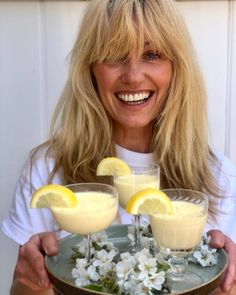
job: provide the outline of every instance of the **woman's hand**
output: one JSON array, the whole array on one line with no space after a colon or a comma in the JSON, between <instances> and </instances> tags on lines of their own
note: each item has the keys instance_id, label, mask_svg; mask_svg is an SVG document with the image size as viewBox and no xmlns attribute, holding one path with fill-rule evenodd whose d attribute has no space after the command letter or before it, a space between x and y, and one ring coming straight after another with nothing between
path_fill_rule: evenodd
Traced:
<instances>
[{"instance_id":1,"label":"woman's hand","mask_svg":"<svg viewBox=\"0 0 236 295\"><path fill-rule=\"evenodd\" d=\"M57 238L55 233L50 232L40 233L33 236L31 238L27 243L20 247L19 252L18 258L14 274L13 288L15 283L28 287L31 291L41 291L52 287L44 264L44 255L46 254L50 256L56 255L58 252L58 243Z\"/></svg>"},{"instance_id":2,"label":"woman's hand","mask_svg":"<svg viewBox=\"0 0 236 295\"><path fill-rule=\"evenodd\" d=\"M236 245L228 236L224 235L221 231L217 230L212 230L207 233L211 236L211 246L215 248L224 248L228 255L229 264L225 274L225 276L220 286L223 293L224 294L232 294L226 292L230 292L233 287L236 287ZM220 294L222 293L218 293L216 294Z\"/></svg>"}]
</instances>

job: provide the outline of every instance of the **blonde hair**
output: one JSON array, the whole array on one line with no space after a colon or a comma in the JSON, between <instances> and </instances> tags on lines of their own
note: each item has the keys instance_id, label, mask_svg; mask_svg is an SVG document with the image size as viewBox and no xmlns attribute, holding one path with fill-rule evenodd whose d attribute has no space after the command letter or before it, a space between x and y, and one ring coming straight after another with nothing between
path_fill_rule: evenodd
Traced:
<instances>
[{"instance_id":1,"label":"blonde hair","mask_svg":"<svg viewBox=\"0 0 236 295\"><path fill-rule=\"evenodd\" d=\"M91 68L94 62L114 61L128 54L136 47L141 53L146 40L160 53L161 57L169 60L172 64L173 75L171 84L155 124L151 147L156 162L160 165L162 173L161 187L175 187L192 189L206 192L218 197L218 189L209 166L211 162L216 162L215 158L208 145L208 140L206 114L206 95L201 75L186 27L172 0L94 0L88 5L88 9L81 26L80 32L71 53L71 60L69 76L65 87L52 118L51 139L43 145L48 147L47 157L51 153L55 161L55 166L49 177L49 183L55 173L60 171L63 183L71 183L81 181L94 181L96 166L103 157L115 155L112 123L102 104L97 91ZM210 206L212 215L214 215L214 207L211 202Z\"/></svg>"}]
</instances>

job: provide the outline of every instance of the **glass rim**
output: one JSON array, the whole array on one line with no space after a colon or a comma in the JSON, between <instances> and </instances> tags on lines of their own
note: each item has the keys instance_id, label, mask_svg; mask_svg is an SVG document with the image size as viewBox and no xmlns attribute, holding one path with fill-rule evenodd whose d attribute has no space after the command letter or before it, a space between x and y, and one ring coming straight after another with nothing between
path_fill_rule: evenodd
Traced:
<instances>
[{"instance_id":1,"label":"glass rim","mask_svg":"<svg viewBox=\"0 0 236 295\"><path fill-rule=\"evenodd\" d=\"M75 183L64 185L64 187L69 188L71 191L76 192L71 189L71 188L79 186L77 187L87 186L88 184L88 191L94 191L96 190L90 189L89 190L89 186L91 186L91 189L94 185L95 186L103 188L101 187L107 187L107 188L112 190L115 194L116 195L118 196L118 192L116 188L115 189L114 185L105 183L95 182L82 182L80 183Z\"/></svg>"},{"instance_id":2,"label":"glass rim","mask_svg":"<svg viewBox=\"0 0 236 295\"><path fill-rule=\"evenodd\" d=\"M168 195L168 191L169 192L175 191L181 193L179 192L193 193L193 195L191 196L187 196L187 198L198 198L198 196L201 196L203 201L206 203L207 209L209 208L209 197L207 193L192 189L176 188L170 188L166 189L161 189L159 190L166 194L170 199L171 197L171 195Z\"/></svg>"},{"instance_id":3,"label":"glass rim","mask_svg":"<svg viewBox=\"0 0 236 295\"><path fill-rule=\"evenodd\" d=\"M203 192L196 190L192 189L180 188L169 188L165 189L159 189L163 192L174 191L184 191L188 192L187 191L196 193L201 194L206 196L208 195L204 192Z\"/></svg>"},{"instance_id":4,"label":"glass rim","mask_svg":"<svg viewBox=\"0 0 236 295\"><path fill-rule=\"evenodd\" d=\"M156 172L159 176L160 174L160 166L155 164L151 165L143 166L140 165L134 166L129 167L131 168L131 173L123 175L113 175L113 177L126 177L130 175L141 175L145 173L151 175L151 173Z\"/></svg>"}]
</instances>

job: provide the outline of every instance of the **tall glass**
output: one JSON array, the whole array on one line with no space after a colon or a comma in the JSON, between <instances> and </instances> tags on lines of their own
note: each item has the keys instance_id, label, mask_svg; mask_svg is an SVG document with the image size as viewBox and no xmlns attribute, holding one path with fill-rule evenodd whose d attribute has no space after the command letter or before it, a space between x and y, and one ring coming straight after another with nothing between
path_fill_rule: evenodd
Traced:
<instances>
[{"instance_id":1,"label":"tall glass","mask_svg":"<svg viewBox=\"0 0 236 295\"><path fill-rule=\"evenodd\" d=\"M55 207L51 208L54 217L60 228L68 232L83 235L85 236L87 241L86 246L86 257L88 262L90 262L90 235L97 232L101 231L105 229L112 224L117 215L118 203L118 195L116 190L113 186L101 183L81 183L77 184L67 185L66 187L72 190L76 194L78 201L77 206L72 208L63 208Z\"/></svg>"},{"instance_id":2,"label":"tall glass","mask_svg":"<svg viewBox=\"0 0 236 295\"><path fill-rule=\"evenodd\" d=\"M118 176L114 176L114 185L118 192L120 206L125 209L129 200L136 192L149 188L154 188L159 189L160 183L160 168L156 164L151 166L141 167L133 167L132 173L128 175ZM135 233L134 238L135 236L134 245L131 251L136 252L141 249L140 238L140 215L134 215Z\"/></svg>"},{"instance_id":3,"label":"tall glass","mask_svg":"<svg viewBox=\"0 0 236 295\"><path fill-rule=\"evenodd\" d=\"M198 275L186 271L187 263L186 258L191 254L193 250L199 243L204 230L204 227L206 223L208 210L208 198L206 194L196 191L184 189L168 189L162 191L168 195L172 202L173 206L173 214L158 214L154 216L150 216L150 222L154 238L156 240L161 252L169 253L170 257L169 261L171 266L169 278L171 282L184 282L185 286L189 283L189 287L200 284L202 280Z\"/></svg>"}]
</instances>

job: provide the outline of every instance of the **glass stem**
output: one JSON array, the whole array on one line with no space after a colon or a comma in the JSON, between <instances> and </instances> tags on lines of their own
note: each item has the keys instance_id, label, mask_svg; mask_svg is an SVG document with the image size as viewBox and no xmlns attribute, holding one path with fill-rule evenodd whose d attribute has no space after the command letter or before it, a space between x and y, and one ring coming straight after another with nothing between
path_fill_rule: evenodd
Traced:
<instances>
[{"instance_id":1,"label":"glass stem","mask_svg":"<svg viewBox=\"0 0 236 295\"><path fill-rule=\"evenodd\" d=\"M175 276L176 278L178 277L182 277L186 270L188 264L187 260L183 257L171 257L169 260L169 261L171 268L170 270L171 276Z\"/></svg>"},{"instance_id":2,"label":"glass stem","mask_svg":"<svg viewBox=\"0 0 236 295\"><path fill-rule=\"evenodd\" d=\"M141 247L140 240L140 215L134 215L135 228L134 237L135 241L134 239L135 244L134 246L135 248L139 248Z\"/></svg>"},{"instance_id":3,"label":"glass stem","mask_svg":"<svg viewBox=\"0 0 236 295\"><path fill-rule=\"evenodd\" d=\"M91 238L90 234L86 234L88 235L85 235L86 243L85 256L88 263L90 263L91 257L91 248L90 241L91 243Z\"/></svg>"}]
</instances>

